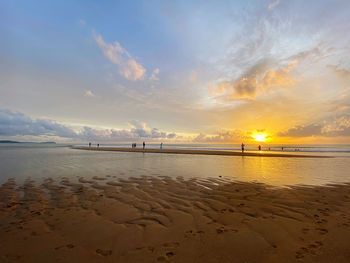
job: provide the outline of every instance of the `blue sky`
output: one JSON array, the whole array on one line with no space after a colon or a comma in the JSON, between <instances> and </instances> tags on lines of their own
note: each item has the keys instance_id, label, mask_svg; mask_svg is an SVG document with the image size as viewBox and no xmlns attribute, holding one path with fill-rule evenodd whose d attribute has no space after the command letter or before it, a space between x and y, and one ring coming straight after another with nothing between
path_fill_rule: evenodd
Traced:
<instances>
[{"instance_id":1,"label":"blue sky","mask_svg":"<svg viewBox=\"0 0 350 263\"><path fill-rule=\"evenodd\" d=\"M350 135L350 61L349 56L350 2L345 0L331 1L306 1L277 0L273 1L57 1L0 1L0 93L0 138L14 138L26 140L43 140L52 139L65 141L86 140L124 141L148 138L152 140L167 140L175 142L237 142L250 139L252 134L263 131L276 141L305 142L347 142ZM30 122L31 130L26 132L22 116ZM50 129L42 129L43 123L53 125ZM120 131L130 132L124 139ZM62 131L61 125L67 133L66 137ZM133 133L137 129L145 132Z\"/></svg>"}]
</instances>

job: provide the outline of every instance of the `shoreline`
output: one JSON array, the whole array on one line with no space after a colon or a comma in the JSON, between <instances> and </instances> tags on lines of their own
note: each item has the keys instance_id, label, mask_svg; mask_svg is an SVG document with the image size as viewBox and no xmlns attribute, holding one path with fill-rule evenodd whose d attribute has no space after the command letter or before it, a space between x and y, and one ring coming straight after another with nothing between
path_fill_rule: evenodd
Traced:
<instances>
[{"instance_id":1,"label":"shoreline","mask_svg":"<svg viewBox=\"0 0 350 263\"><path fill-rule=\"evenodd\" d=\"M110 147L71 147L71 149L80 150L104 151L132 152L151 153L174 154L183 154L206 155L210 155L233 156L241 156L264 157L277 157L300 158L335 158L331 156L305 155L293 154L269 153L263 152L259 153L253 152L244 152L244 153L237 151L230 151L208 150L204 150L182 149L153 149L145 148L147 149L137 148L132 148Z\"/></svg>"}]
</instances>

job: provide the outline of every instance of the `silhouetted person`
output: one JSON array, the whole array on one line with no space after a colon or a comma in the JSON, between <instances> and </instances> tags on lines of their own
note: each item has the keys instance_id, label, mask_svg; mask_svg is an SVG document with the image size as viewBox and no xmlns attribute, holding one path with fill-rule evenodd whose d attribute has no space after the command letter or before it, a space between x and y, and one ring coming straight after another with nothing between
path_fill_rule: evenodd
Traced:
<instances>
[{"instance_id":1,"label":"silhouetted person","mask_svg":"<svg viewBox=\"0 0 350 263\"><path fill-rule=\"evenodd\" d=\"M97 144L97 147L99 147L99 144Z\"/></svg>"},{"instance_id":2,"label":"silhouetted person","mask_svg":"<svg viewBox=\"0 0 350 263\"><path fill-rule=\"evenodd\" d=\"M91 147L91 142L89 142L89 147Z\"/></svg>"},{"instance_id":3,"label":"silhouetted person","mask_svg":"<svg viewBox=\"0 0 350 263\"><path fill-rule=\"evenodd\" d=\"M160 149L162 149L163 145L163 143L160 143Z\"/></svg>"},{"instance_id":4,"label":"silhouetted person","mask_svg":"<svg viewBox=\"0 0 350 263\"><path fill-rule=\"evenodd\" d=\"M143 149L145 149L145 142L143 142Z\"/></svg>"},{"instance_id":5,"label":"silhouetted person","mask_svg":"<svg viewBox=\"0 0 350 263\"><path fill-rule=\"evenodd\" d=\"M261 151L261 145L259 145L258 148L259 151Z\"/></svg>"},{"instance_id":6,"label":"silhouetted person","mask_svg":"<svg viewBox=\"0 0 350 263\"><path fill-rule=\"evenodd\" d=\"M284 148L284 147L281 148L283 152Z\"/></svg>"},{"instance_id":7,"label":"silhouetted person","mask_svg":"<svg viewBox=\"0 0 350 263\"><path fill-rule=\"evenodd\" d=\"M242 153L243 153L245 149L245 146L242 142L241 147Z\"/></svg>"}]
</instances>

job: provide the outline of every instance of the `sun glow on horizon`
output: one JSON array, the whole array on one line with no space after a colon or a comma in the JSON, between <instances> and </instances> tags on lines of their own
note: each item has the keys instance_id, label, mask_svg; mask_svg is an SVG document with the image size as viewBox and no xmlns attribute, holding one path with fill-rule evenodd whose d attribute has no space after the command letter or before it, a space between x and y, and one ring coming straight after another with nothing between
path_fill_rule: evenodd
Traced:
<instances>
[{"instance_id":1,"label":"sun glow on horizon","mask_svg":"<svg viewBox=\"0 0 350 263\"><path fill-rule=\"evenodd\" d=\"M266 136L268 135L264 134L256 134L251 136L253 137L255 141L260 142L265 142L266 140Z\"/></svg>"}]
</instances>

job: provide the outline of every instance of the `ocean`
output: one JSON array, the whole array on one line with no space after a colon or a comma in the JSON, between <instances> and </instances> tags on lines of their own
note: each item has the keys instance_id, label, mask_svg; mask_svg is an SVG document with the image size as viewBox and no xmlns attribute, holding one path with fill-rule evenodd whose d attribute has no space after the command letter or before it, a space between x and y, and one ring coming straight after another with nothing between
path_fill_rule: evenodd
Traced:
<instances>
[{"instance_id":1,"label":"ocean","mask_svg":"<svg viewBox=\"0 0 350 263\"><path fill-rule=\"evenodd\" d=\"M69 145L20 144L6 144L0 145L0 183L4 182L9 178L15 178L18 184L29 178L38 181L48 178L60 180L64 177L76 180L80 177L91 178L95 176L102 177L108 176L112 180L119 178L124 178L146 176L169 176L175 178L180 176L186 179L195 178L206 178L210 177L232 181L255 182L267 184L273 186L316 185L337 184L350 182L350 145L262 145L262 151L283 152L289 153L331 156L335 158L297 158L230 156L191 155L119 152L103 152L72 150ZM240 145L229 144L213 145L204 145L188 144L178 145L164 144L163 148L230 150L240 150ZM128 144L100 145L100 147L131 147ZM258 145L246 145L246 151L256 151ZM153 148L158 148L159 144L147 144L146 147Z\"/></svg>"}]
</instances>

